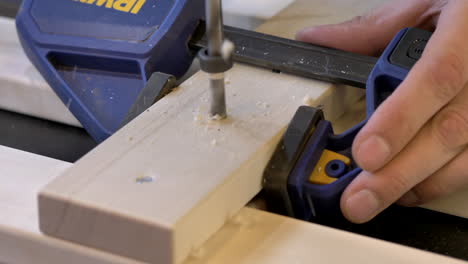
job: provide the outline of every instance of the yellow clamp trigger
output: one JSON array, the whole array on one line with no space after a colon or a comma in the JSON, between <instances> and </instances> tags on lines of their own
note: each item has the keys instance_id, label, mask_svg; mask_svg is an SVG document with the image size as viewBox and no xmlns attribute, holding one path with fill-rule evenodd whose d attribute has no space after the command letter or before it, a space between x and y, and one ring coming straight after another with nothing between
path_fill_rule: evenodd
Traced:
<instances>
[{"instance_id":1,"label":"yellow clamp trigger","mask_svg":"<svg viewBox=\"0 0 468 264\"><path fill-rule=\"evenodd\" d=\"M309 178L309 181L313 184L321 185L325 185L330 184L338 180L337 178L329 177L326 172L326 167L328 163L334 160L339 160L344 162L347 166L351 166L351 159L345 156L335 152L325 149L323 152L321 157Z\"/></svg>"}]
</instances>

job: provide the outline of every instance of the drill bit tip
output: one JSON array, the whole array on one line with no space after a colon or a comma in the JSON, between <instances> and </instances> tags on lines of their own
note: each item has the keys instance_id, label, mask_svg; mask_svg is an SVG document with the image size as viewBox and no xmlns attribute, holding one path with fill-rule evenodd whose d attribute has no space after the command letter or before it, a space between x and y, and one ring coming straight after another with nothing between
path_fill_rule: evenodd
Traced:
<instances>
[{"instance_id":1,"label":"drill bit tip","mask_svg":"<svg viewBox=\"0 0 468 264\"><path fill-rule=\"evenodd\" d=\"M210 74L210 78L211 102L212 100L211 109L211 113L212 119L217 120L223 119L227 117L226 105L225 90L224 77L224 73L218 73L216 74Z\"/></svg>"}]
</instances>

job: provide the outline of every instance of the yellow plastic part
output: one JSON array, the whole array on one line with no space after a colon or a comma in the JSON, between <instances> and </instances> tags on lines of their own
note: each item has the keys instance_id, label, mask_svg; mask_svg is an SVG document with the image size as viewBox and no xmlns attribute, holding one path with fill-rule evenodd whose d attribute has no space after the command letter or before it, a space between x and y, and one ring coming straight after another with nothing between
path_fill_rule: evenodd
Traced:
<instances>
[{"instance_id":1,"label":"yellow plastic part","mask_svg":"<svg viewBox=\"0 0 468 264\"><path fill-rule=\"evenodd\" d=\"M335 160L340 160L344 162L347 166L351 166L351 159L345 156L335 152L331 151L325 149L323 152L321 157L313 171L309 179L310 182L314 184L321 185L325 185L330 184L336 181L337 179L338 178L333 178L328 176L326 173L326 167L329 162Z\"/></svg>"}]
</instances>

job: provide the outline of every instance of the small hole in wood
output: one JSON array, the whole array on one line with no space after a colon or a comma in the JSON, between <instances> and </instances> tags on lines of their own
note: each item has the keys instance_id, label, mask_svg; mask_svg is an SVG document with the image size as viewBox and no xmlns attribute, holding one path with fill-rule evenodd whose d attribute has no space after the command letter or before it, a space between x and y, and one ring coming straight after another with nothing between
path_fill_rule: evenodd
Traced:
<instances>
[{"instance_id":1,"label":"small hole in wood","mask_svg":"<svg viewBox=\"0 0 468 264\"><path fill-rule=\"evenodd\" d=\"M155 178L151 176L142 176L135 179L136 183L141 184L145 184L154 182Z\"/></svg>"}]
</instances>

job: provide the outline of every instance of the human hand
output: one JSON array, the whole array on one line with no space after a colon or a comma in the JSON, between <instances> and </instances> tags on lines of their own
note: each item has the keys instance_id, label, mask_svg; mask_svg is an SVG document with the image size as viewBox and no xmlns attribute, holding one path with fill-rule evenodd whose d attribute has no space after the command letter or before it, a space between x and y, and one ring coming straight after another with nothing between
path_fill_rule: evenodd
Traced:
<instances>
[{"instance_id":1,"label":"human hand","mask_svg":"<svg viewBox=\"0 0 468 264\"><path fill-rule=\"evenodd\" d=\"M405 206L416 206L455 191L468 185L468 26L468 0L398 0L391 1L365 15L340 24L314 27L303 30L297 34L297 39L303 41L369 55L377 55L382 52L398 31L406 27L417 27L435 31L421 58L398 89L379 107L355 139L353 146L353 155L356 161L364 171L346 189L341 200L341 209L346 218L355 223L363 223L369 221L386 208L395 202Z\"/></svg>"}]
</instances>

